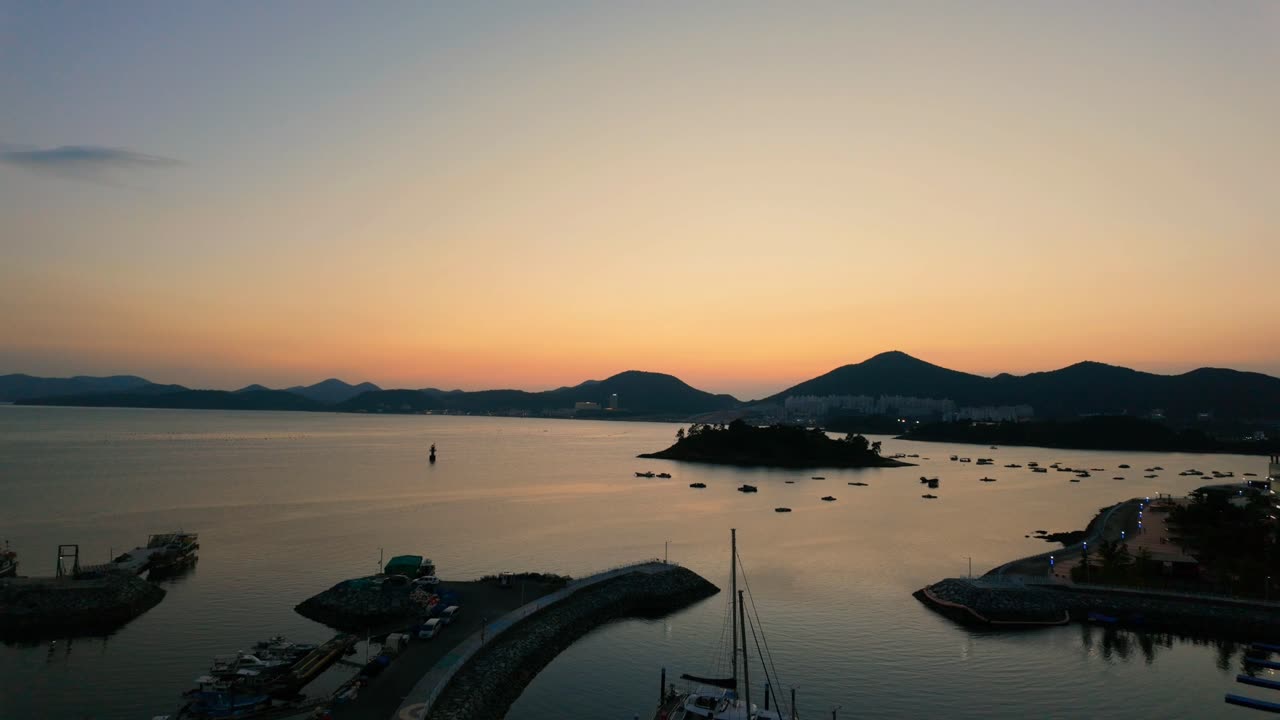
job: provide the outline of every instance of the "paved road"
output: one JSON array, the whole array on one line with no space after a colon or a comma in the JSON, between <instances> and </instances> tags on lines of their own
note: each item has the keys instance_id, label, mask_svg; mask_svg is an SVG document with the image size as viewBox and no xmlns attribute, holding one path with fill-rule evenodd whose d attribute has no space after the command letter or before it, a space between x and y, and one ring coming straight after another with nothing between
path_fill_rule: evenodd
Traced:
<instances>
[{"instance_id":1,"label":"paved road","mask_svg":"<svg viewBox=\"0 0 1280 720\"><path fill-rule=\"evenodd\" d=\"M1098 521L1091 524L1092 529L1081 542L1070 546L1011 561L989 571L984 577L1002 578L1008 574L1036 575L1034 576L1047 575L1047 564L1050 556L1063 558L1079 556L1085 542L1093 542L1096 546L1100 539L1111 537L1118 538L1121 527L1114 528L1114 532L1108 533L1115 514L1125 508L1133 508L1140 499L1134 498L1114 505L1104 511ZM1024 566L1022 571L1014 570L1016 566Z\"/></svg>"}]
</instances>

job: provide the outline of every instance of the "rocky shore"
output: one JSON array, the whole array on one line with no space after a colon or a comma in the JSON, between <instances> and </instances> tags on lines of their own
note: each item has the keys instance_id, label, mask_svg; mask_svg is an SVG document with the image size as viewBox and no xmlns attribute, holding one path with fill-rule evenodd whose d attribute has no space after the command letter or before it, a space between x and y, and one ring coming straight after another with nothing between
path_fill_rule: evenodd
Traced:
<instances>
[{"instance_id":1,"label":"rocky shore","mask_svg":"<svg viewBox=\"0 0 1280 720\"><path fill-rule=\"evenodd\" d=\"M397 586L385 582L385 576L371 576L345 580L295 606L295 611L307 618L345 632L364 632L370 629L398 629L422 616L425 607L414 599L412 588L407 584Z\"/></svg>"},{"instance_id":2,"label":"rocky shore","mask_svg":"<svg viewBox=\"0 0 1280 720\"><path fill-rule=\"evenodd\" d=\"M1133 589L1088 587L1046 584L988 583L981 580L947 579L917 591L914 597L955 621L970 625L994 627L1061 624L1067 620L1084 621L1100 615L1119 625L1189 634L1274 642L1280 639L1280 614L1273 605L1225 598Z\"/></svg>"},{"instance_id":3,"label":"rocky shore","mask_svg":"<svg viewBox=\"0 0 1280 720\"><path fill-rule=\"evenodd\" d=\"M468 661L457 673L430 710L427 720L500 720L530 681L558 654L579 638L605 622L626 617L658 617L680 609L719 592L717 587L689 570L673 566L669 571L657 573L629 573L581 590L562 600L529 616L505 631Z\"/></svg>"},{"instance_id":4,"label":"rocky shore","mask_svg":"<svg viewBox=\"0 0 1280 720\"><path fill-rule=\"evenodd\" d=\"M0 580L0 637L20 639L57 635L105 633L117 628L158 604L166 593L163 589L132 575L112 574L92 579L16 578Z\"/></svg>"}]
</instances>

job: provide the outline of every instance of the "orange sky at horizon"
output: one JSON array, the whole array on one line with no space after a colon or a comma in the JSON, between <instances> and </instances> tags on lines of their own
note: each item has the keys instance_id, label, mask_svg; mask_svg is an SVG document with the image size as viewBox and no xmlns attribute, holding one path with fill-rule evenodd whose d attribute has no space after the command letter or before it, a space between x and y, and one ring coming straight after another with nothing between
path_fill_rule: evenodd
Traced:
<instances>
[{"instance_id":1,"label":"orange sky at horizon","mask_svg":"<svg viewBox=\"0 0 1280 720\"><path fill-rule=\"evenodd\" d=\"M1173 0L1151 7L1006 3L916 11L895 4L751 6L727 14L709 6L581 7L553 2L541 7L325 9L300 19L278 8L164 8L141 18L109 7L83 8L50 22L51 7L9 12L15 43L0 49L0 98L13 100L0 115L0 371L50 375L129 373L195 387L292 386L334 376L392 387L549 389L636 368L673 374L700 389L756 398L891 348L949 368L982 374L1050 370L1088 359L1163 373L1217 365L1280 374L1280 297L1271 278L1279 264L1280 94L1270 91L1280 59L1280 12L1264 1L1213 7Z\"/></svg>"}]
</instances>

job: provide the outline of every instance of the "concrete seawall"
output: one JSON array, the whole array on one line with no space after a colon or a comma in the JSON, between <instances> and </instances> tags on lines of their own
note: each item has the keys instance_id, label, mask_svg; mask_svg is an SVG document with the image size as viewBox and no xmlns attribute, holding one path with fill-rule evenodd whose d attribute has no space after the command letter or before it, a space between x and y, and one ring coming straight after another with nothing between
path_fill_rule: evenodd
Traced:
<instances>
[{"instance_id":1,"label":"concrete seawall","mask_svg":"<svg viewBox=\"0 0 1280 720\"><path fill-rule=\"evenodd\" d=\"M94 579L16 578L0 580L0 638L37 638L50 635L90 634L108 632L126 623L159 603L165 594L164 590L135 576L127 574L116 574Z\"/></svg>"},{"instance_id":2,"label":"concrete seawall","mask_svg":"<svg viewBox=\"0 0 1280 720\"><path fill-rule=\"evenodd\" d=\"M1033 626L1063 623L1065 618L1084 622L1091 612L1107 616L1120 625L1189 634L1274 642L1280 639L1280 604L1136 589L1090 586L1008 582L995 583L981 579L947 579L918 591L915 597L956 622L986 627Z\"/></svg>"},{"instance_id":3,"label":"concrete seawall","mask_svg":"<svg viewBox=\"0 0 1280 720\"><path fill-rule=\"evenodd\" d=\"M671 565L650 564L605 574L599 579L568 589L559 597L547 597L547 604L519 611L519 617L495 630L484 645L471 648L468 656L442 671L434 668L402 705L397 717L403 720L481 720L502 718L526 686L553 658L579 638L604 623L626 617L657 617L677 610L717 593L719 588L689 570Z\"/></svg>"}]
</instances>

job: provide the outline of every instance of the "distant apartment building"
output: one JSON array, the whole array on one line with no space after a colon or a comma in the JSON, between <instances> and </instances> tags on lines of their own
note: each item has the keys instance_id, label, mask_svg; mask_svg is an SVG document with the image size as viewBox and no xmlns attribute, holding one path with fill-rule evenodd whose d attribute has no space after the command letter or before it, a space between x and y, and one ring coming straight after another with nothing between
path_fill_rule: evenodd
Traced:
<instances>
[{"instance_id":1,"label":"distant apartment building","mask_svg":"<svg viewBox=\"0 0 1280 720\"><path fill-rule=\"evenodd\" d=\"M970 407L962 407L954 412L944 415L944 420L949 421L1015 422L1027 421L1034 417L1034 411L1031 405L1022 404L1017 405Z\"/></svg>"},{"instance_id":2,"label":"distant apartment building","mask_svg":"<svg viewBox=\"0 0 1280 720\"><path fill-rule=\"evenodd\" d=\"M608 401L608 409L615 411L619 409L619 397L617 393L610 394Z\"/></svg>"},{"instance_id":3,"label":"distant apartment building","mask_svg":"<svg viewBox=\"0 0 1280 720\"><path fill-rule=\"evenodd\" d=\"M574 410L600 410L601 408L600 403L584 401L582 402L575 402L574 406Z\"/></svg>"},{"instance_id":4,"label":"distant apartment building","mask_svg":"<svg viewBox=\"0 0 1280 720\"><path fill-rule=\"evenodd\" d=\"M797 418L820 418L831 414L852 415L882 415L915 418L944 415L957 410L953 400L893 395L883 395L874 398L867 395L788 396L784 403L785 416Z\"/></svg>"}]
</instances>

